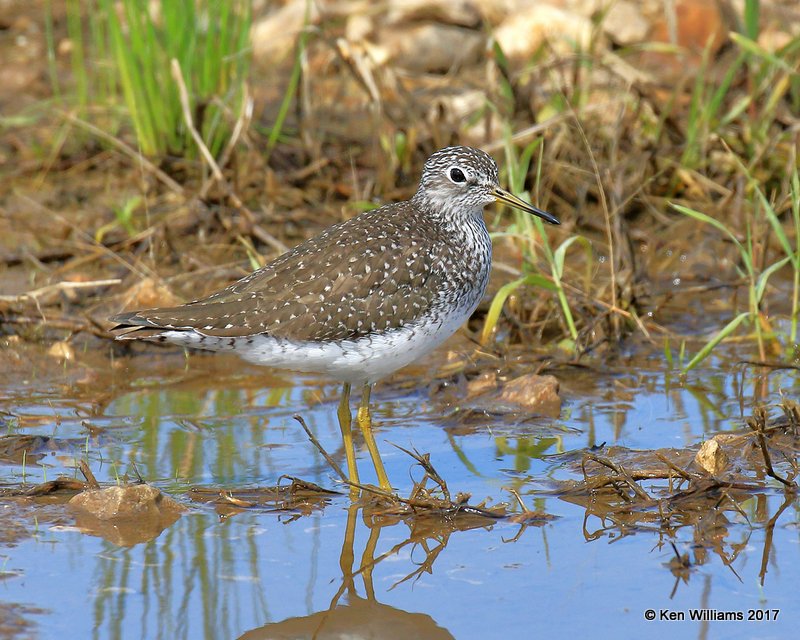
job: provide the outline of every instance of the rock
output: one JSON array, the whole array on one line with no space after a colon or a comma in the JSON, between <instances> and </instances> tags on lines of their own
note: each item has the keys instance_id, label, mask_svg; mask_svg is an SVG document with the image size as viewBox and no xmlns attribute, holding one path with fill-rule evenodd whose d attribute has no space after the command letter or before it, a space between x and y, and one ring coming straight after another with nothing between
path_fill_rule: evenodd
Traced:
<instances>
[{"instance_id":1,"label":"rock","mask_svg":"<svg viewBox=\"0 0 800 640\"><path fill-rule=\"evenodd\" d=\"M479 32L460 27L429 23L400 28L383 29L377 39L387 50L395 65L412 71L423 72L446 72L452 69L477 62L484 51L485 39Z\"/></svg>"},{"instance_id":2,"label":"rock","mask_svg":"<svg viewBox=\"0 0 800 640\"><path fill-rule=\"evenodd\" d=\"M641 54L639 64L658 73L662 82L668 83L697 69L700 65L705 48L709 46L709 54L713 57L728 39L729 28L718 3L714 0L676 0L673 13L667 13L663 10L654 14L652 26L648 40L657 43L677 44L681 47L684 55L655 50L646 51Z\"/></svg>"},{"instance_id":3,"label":"rock","mask_svg":"<svg viewBox=\"0 0 800 640\"><path fill-rule=\"evenodd\" d=\"M502 123L500 118L491 118L487 124L486 118L473 118L487 103L487 93L481 89L470 89L461 87L452 92L442 93L433 97L430 101L427 108L427 121L437 128L443 124L455 131L459 131L463 143L478 146L487 139L491 139L502 136Z\"/></svg>"},{"instance_id":4,"label":"rock","mask_svg":"<svg viewBox=\"0 0 800 640\"><path fill-rule=\"evenodd\" d=\"M603 31L611 40L620 45L629 45L642 42L646 39L649 29L649 23L642 14L640 4L635 3L628 0L619 0L611 4L601 24Z\"/></svg>"},{"instance_id":5,"label":"rock","mask_svg":"<svg viewBox=\"0 0 800 640\"><path fill-rule=\"evenodd\" d=\"M609 3L608 0L557 0L554 2L551 0L551 4L555 4L573 13L584 17L591 18L595 17L600 13L609 9L614 3Z\"/></svg>"},{"instance_id":6,"label":"rock","mask_svg":"<svg viewBox=\"0 0 800 640\"><path fill-rule=\"evenodd\" d=\"M709 440L703 442L693 462L713 476L721 474L729 465L729 458L715 437Z\"/></svg>"},{"instance_id":7,"label":"rock","mask_svg":"<svg viewBox=\"0 0 800 640\"><path fill-rule=\"evenodd\" d=\"M74 350L71 344L67 341L56 341L47 349L47 355L62 361L73 361L75 358Z\"/></svg>"},{"instance_id":8,"label":"rock","mask_svg":"<svg viewBox=\"0 0 800 640\"><path fill-rule=\"evenodd\" d=\"M127 290L123 296L123 301L120 308L145 308L175 306L183 302L177 297L160 281L155 281L153 278L147 277L138 281Z\"/></svg>"},{"instance_id":9,"label":"rock","mask_svg":"<svg viewBox=\"0 0 800 640\"><path fill-rule=\"evenodd\" d=\"M73 497L69 502L70 506L84 511L101 520L132 519L138 519L160 513L165 509L182 511L183 507L170 498L164 495L155 487L145 484L114 486L102 489L93 489L87 490Z\"/></svg>"},{"instance_id":10,"label":"rock","mask_svg":"<svg viewBox=\"0 0 800 640\"><path fill-rule=\"evenodd\" d=\"M374 23L370 16L361 14L357 14L348 17L345 30L346 40L351 43L358 43L367 39L374 29Z\"/></svg>"},{"instance_id":11,"label":"rock","mask_svg":"<svg viewBox=\"0 0 800 640\"><path fill-rule=\"evenodd\" d=\"M559 384L557 379L551 375L526 374L510 381L504 385L498 397L498 401L502 404L512 404L531 412L541 415L555 418L560 415L561 407L561 399L559 395Z\"/></svg>"},{"instance_id":12,"label":"rock","mask_svg":"<svg viewBox=\"0 0 800 640\"><path fill-rule=\"evenodd\" d=\"M254 23L250 33L254 63L267 67L271 67L285 58L293 51L297 38L306 23L306 13L308 9L308 24L317 24L320 18L316 2L309 3L304 0L292 0L282 8L270 14Z\"/></svg>"},{"instance_id":13,"label":"rock","mask_svg":"<svg viewBox=\"0 0 800 640\"><path fill-rule=\"evenodd\" d=\"M481 21L480 2L476 0L389 0L386 22L392 24L407 22L428 20L453 25L471 27L478 27Z\"/></svg>"},{"instance_id":14,"label":"rock","mask_svg":"<svg viewBox=\"0 0 800 640\"><path fill-rule=\"evenodd\" d=\"M157 488L144 484L136 485L114 486L103 489L89 489L73 497L68 503L75 512L75 526L84 533L101 537L118 546L128 547L155 539L165 529L175 523L186 509L181 505L163 494Z\"/></svg>"},{"instance_id":15,"label":"rock","mask_svg":"<svg viewBox=\"0 0 800 640\"><path fill-rule=\"evenodd\" d=\"M478 8L484 21L489 24L495 26L500 24L509 17L527 9L531 4L530 0L480 0Z\"/></svg>"},{"instance_id":16,"label":"rock","mask_svg":"<svg viewBox=\"0 0 800 640\"><path fill-rule=\"evenodd\" d=\"M497 376L495 372L484 372L477 377L471 380L467 384L467 398L473 398L486 392L495 390L497 386Z\"/></svg>"},{"instance_id":17,"label":"rock","mask_svg":"<svg viewBox=\"0 0 800 640\"><path fill-rule=\"evenodd\" d=\"M788 45L793 39L792 35L786 31L781 30L774 28L768 28L761 31L758 36L758 44L767 51L771 53L775 53L780 49Z\"/></svg>"},{"instance_id":18,"label":"rock","mask_svg":"<svg viewBox=\"0 0 800 640\"><path fill-rule=\"evenodd\" d=\"M677 0L675 6L675 14L677 43L698 55L709 45L711 55L716 53L728 39L728 30L724 18L717 0ZM672 42L666 21L657 23L653 36L656 41Z\"/></svg>"},{"instance_id":19,"label":"rock","mask_svg":"<svg viewBox=\"0 0 800 640\"><path fill-rule=\"evenodd\" d=\"M674 14L670 16L661 11L654 16L655 20L650 37L653 42L662 42L679 45L685 48L698 60L706 46L710 47L712 57L728 39L728 29L716 0L676 0Z\"/></svg>"},{"instance_id":20,"label":"rock","mask_svg":"<svg viewBox=\"0 0 800 640\"><path fill-rule=\"evenodd\" d=\"M527 62L547 41L557 53L564 54L572 53L577 48L584 49L588 48L592 35L592 24L589 19L552 6L541 4L535 4L508 16L494 32L495 39L508 59L519 63Z\"/></svg>"}]
</instances>

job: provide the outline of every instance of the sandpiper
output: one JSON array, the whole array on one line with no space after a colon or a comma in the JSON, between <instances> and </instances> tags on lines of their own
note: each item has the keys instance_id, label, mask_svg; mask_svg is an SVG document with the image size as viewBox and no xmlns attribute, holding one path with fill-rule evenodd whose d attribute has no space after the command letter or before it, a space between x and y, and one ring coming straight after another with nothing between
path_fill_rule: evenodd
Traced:
<instances>
[{"instance_id":1,"label":"sandpiper","mask_svg":"<svg viewBox=\"0 0 800 640\"><path fill-rule=\"evenodd\" d=\"M426 161L418 189L410 200L388 204L334 225L224 289L180 306L127 312L111 317L117 324L112 330L118 340L140 339L208 350L233 352L253 364L324 374L345 384L337 413L343 438L350 483L360 485L351 430L350 389L353 384L364 385L357 416L381 489L392 490L373 436L369 407L371 384L436 348L468 319L484 296L490 273L492 246L482 215L485 206L498 200L558 225L556 217L521 200L499 186L497 165L487 153L470 147L456 146L437 151Z\"/></svg>"}]
</instances>

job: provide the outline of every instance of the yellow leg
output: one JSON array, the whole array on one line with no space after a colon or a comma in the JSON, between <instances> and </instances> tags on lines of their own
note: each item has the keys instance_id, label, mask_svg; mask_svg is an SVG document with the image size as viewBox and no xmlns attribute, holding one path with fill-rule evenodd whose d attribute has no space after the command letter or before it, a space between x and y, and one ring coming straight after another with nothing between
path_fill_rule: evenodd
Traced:
<instances>
[{"instance_id":1,"label":"yellow leg","mask_svg":"<svg viewBox=\"0 0 800 640\"><path fill-rule=\"evenodd\" d=\"M337 606L342 596L346 592L356 595L354 584L354 579L356 574L353 569L354 559L354 545L356 526L356 517L360 506L354 503L349 506L348 511L345 533L340 555L340 568L342 575L342 583L337 592L332 599L329 608L331 611ZM379 526L374 528L378 530Z\"/></svg>"},{"instance_id":2,"label":"yellow leg","mask_svg":"<svg viewBox=\"0 0 800 640\"><path fill-rule=\"evenodd\" d=\"M362 432L374 466L380 488L386 491L391 491L392 488L382 462L372 431L372 424L369 406L371 385L365 383L363 390L361 401L357 413L357 420L359 427Z\"/></svg>"},{"instance_id":3,"label":"yellow leg","mask_svg":"<svg viewBox=\"0 0 800 640\"><path fill-rule=\"evenodd\" d=\"M370 530L368 541L365 545L361 560L361 569L363 582L364 582L366 598L371 601L375 601L375 592L373 580L373 570L376 564L375 555L377 544L381 530L381 526L372 526Z\"/></svg>"},{"instance_id":4,"label":"yellow leg","mask_svg":"<svg viewBox=\"0 0 800 640\"><path fill-rule=\"evenodd\" d=\"M352 417L350 409L350 397L351 385L346 382L343 387L342 395L337 413L345 450L348 473L348 478L352 483L360 484L352 435L351 427ZM357 491L354 486L352 490Z\"/></svg>"}]
</instances>

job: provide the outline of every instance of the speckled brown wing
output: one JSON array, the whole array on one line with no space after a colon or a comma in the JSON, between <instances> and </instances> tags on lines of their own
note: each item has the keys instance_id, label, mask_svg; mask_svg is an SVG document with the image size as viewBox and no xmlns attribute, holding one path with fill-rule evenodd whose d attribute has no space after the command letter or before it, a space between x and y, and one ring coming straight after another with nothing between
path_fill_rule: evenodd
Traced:
<instances>
[{"instance_id":1,"label":"speckled brown wing","mask_svg":"<svg viewBox=\"0 0 800 640\"><path fill-rule=\"evenodd\" d=\"M372 332L402 326L429 309L443 275L430 255L443 247L438 238L430 236L430 225L421 225L421 214L411 202L404 202L385 206L329 228L322 234L303 243L264 267L211 296L177 307L145 310L112 317L120 324L114 329L118 334L131 338L153 337L161 329L194 329L209 336L232 337L264 333L276 337L298 340L332 341L357 338ZM428 228L428 236L422 236L421 228Z\"/></svg>"}]
</instances>

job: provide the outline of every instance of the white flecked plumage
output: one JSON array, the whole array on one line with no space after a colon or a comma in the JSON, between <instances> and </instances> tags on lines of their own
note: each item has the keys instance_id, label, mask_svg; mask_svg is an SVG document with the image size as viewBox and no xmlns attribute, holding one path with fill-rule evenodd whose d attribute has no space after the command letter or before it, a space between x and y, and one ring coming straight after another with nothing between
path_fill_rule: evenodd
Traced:
<instances>
[{"instance_id":1,"label":"white flecked plumage","mask_svg":"<svg viewBox=\"0 0 800 640\"><path fill-rule=\"evenodd\" d=\"M357 419L382 490L392 490L373 435L369 406L371 384L430 351L446 339L471 315L485 293L491 266L491 241L481 216L485 206L498 199L557 224L557 219L499 188L497 166L485 152L467 147L450 147L434 153L425 164L417 193L408 201L389 204L333 226L219 292L178 307L128 312L113 317L116 339L161 341L216 351L232 351L251 362L281 368L326 374L344 382L338 413L351 487L354 491L360 486L351 422L349 397L352 383L365 383Z\"/></svg>"},{"instance_id":2,"label":"white flecked plumage","mask_svg":"<svg viewBox=\"0 0 800 640\"><path fill-rule=\"evenodd\" d=\"M214 351L231 351L256 364L326 374L344 382L372 383L430 351L455 332L476 308L485 293L491 266L491 241L482 218L483 207L498 199L557 223L556 219L499 189L497 165L485 152L467 147L450 147L434 153L425 164L418 191L409 201L389 204L333 226L219 292L181 306L124 313L114 317L116 338L167 342Z\"/></svg>"}]
</instances>

